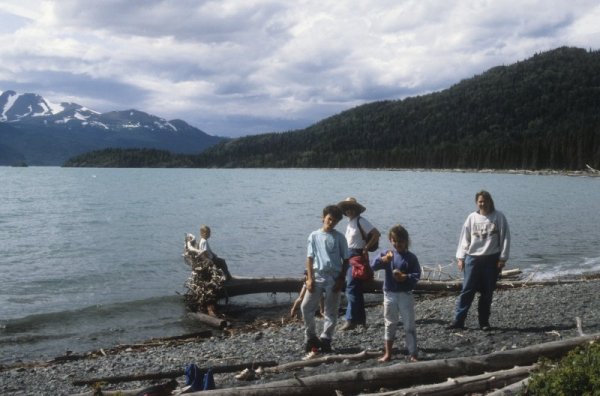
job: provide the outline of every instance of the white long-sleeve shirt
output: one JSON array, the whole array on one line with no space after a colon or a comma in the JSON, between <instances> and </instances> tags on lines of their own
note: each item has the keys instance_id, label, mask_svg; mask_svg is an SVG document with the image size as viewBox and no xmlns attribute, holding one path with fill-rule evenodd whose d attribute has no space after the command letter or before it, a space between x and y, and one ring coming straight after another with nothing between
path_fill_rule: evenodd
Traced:
<instances>
[{"instance_id":1,"label":"white long-sleeve shirt","mask_svg":"<svg viewBox=\"0 0 600 396\"><path fill-rule=\"evenodd\" d=\"M206 251L206 256L207 258L212 260L215 256L210 247L207 240L204 238L200 238L199 245L199 254L201 254Z\"/></svg>"},{"instance_id":2,"label":"white long-sleeve shirt","mask_svg":"<svg viewBox=\"0 0 600 396\"><path fill-rule=\"evenodd\" d=\"M467 218L462 228L456 255L457 259L464 259L465 255L480 256L495 254L500 253L499 260L508 261L510 250L510 233L508 223L504 215L499 210L495 210L484 217L477 211L470 214Z\"/></svg>"}]
</instances>

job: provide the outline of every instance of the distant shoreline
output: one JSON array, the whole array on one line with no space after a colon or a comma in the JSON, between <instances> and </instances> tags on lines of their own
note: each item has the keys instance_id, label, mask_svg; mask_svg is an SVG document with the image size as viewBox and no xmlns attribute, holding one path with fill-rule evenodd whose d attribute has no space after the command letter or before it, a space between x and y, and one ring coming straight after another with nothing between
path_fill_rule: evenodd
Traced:
<instances>
[{"instance_id":1,"label":"distant shoreline","mask_svg":"<svg viewBox=\"0 0 600 396\"><path fill-rule=\"evenodd\" d=\"M539 170L517 169L495 169L487 168L483 169L467 168L311 168L313 167L305 168L294 167L288 168L264 167L257 168L243 167L232 168L222 167L206 167L202 168L188 167L103 167L81 166L68 166L68 167L57 165L27 165L28 168L45 167L74 168L120 169L205 169L210 170L223 169L243 169L247 170L254 169L269 169L274 170L278 169L282 170L287 169L326 170L362 170L381 171L404 172L437 172L460 173L484 173L526 175L555 176L590 177L600 177L600 170L561 170L547 169ZM0 165L0 167L16 167L11 165Z\"/></svg>"},{"instance_id":2,"label":"distant shoreline","mask_svg":"<svg viewBox=\"0 0 600 396\"><path fill-rule=\"evenodd\" d=\"M592 177L600 177L600 171L586 170L580 170L576 171L568 170L554 170L550 169L538 170L516 169L510 169L506 170L502 169L469 169L455 168L451 169L417 168L379 168L374 170L401 171L432 172L465 173L485 173L504 174L527 175L556 176Z\"/></svg>"}]
</instances>

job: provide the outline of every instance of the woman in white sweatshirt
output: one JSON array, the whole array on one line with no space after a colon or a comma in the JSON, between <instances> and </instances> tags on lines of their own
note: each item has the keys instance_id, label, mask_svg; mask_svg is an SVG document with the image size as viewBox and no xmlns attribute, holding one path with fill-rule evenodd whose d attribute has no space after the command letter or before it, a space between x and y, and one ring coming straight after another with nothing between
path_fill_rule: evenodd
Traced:
<instances>
[{"instance_id":1,"label":"woman in white sweatshirt","mask_svg":"<svg viewBox=\"0 0 600 396\"><path fill-rule=\"evenodd\" d=\"M493 200L489 192L483 190L476 193L475 198L478 210L470 214L463 225L456 255L459 270L464 271L464 277L462 290L457 302L454 321L450 324L449 329L460 329L464 328L465 321L476 292L480 293L478 304L478 319L480 328L486 331L490 330L489 320L494 290L500 273L509 257L510 245L510 235L508 223L504 215L495 208Z\"/></svg>"}]
</instances>

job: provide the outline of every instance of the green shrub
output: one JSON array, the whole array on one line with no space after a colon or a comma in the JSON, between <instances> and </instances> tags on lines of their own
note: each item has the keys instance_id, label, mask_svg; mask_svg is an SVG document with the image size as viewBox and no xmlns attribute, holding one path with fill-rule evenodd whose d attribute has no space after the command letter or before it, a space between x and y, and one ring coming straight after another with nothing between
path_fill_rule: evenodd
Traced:
<instances>
[{"instance_id":1,"label":"green shrub","mask_svg":"<svg viewBox=\"0 0 600 396\"><path fill-rule=\"evenodd\" d=\"M529 396L540 396L544 395L561 396L600 396L600 343L595 342L577 348L570 352L558 362L553 362L547 359L540 360L540 367L532 377L526 389L523 394Z\"/></svg>"}]
</instances>

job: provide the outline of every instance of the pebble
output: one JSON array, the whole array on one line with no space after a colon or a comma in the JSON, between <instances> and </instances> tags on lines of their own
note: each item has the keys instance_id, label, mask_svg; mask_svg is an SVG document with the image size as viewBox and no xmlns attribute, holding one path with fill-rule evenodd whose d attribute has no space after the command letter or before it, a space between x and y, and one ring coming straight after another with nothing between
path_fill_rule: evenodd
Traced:
<instances>
[{"instance_id":1,"label":"pebble","mask_svg":"<svg viewBox=\"0 0 600 396\"><path fill-rule=\"evenodd\" d=\"M441 297L421 295L416 296L417 332L420 360L442 359L495 352L578 336L576 317L581 318L583 330L586 334L600 333L600 280L576 283L496 291L494 298L491 321L493 329L487 333L478 329L476 311L477 297L469 313L466 324L467 329L459 331L444 329L452 318L457 294ZM279 318L288 312L289 306L282 306L280 310L272 314L277 327L259 326L253 331L216 335L208 339L178 344L149 347L144 350L128 349L120 353L63 362L46 366L31 367L22 362L0 368L0 394L31 395L68 395L92 392L92 386L73 386L72 381L95 377L184 370L187 364L194 363L201 367L274 360L280 364L300 360L303 356L303 326L301 321L283 323ZM348 331L337 331L332 344L335 353L356 354L364 349L382 351L384 326L382 316L381 296L376 296L368 301L367 325ZM235 380L236 373L217 373L214 378L218 388L241 386L291 378L295 375L304 376L353 369L382 366L402 362L404 358L403 331L400 325L392 362L381 365L374 359L323 364L317 368L309 367L299 371L275 374L265 373L261 378L251 381ZM102 389L117 390L138 389L155 383L146 382L127 382L107 385ZM180 386L185 386L185 376L177 377ZM343 324L343 316L339 315L338 328Z\"/></svg>"}]
</instances>

